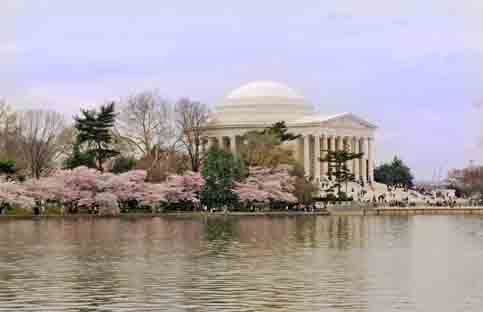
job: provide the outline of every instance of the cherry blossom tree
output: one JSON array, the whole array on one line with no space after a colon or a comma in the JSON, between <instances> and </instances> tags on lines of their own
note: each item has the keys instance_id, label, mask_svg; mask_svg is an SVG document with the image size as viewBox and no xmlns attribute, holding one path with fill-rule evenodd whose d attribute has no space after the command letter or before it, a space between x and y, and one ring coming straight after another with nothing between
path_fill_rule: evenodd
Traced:
<instances>
[{"instance_id":1,"label":"cherry blossom tree","mask_svg":"<svg viewBox=\"0 0 483 312\"><path fill-rule=\"evenodd\" d=\"M166 187L166 196L169 202L179 203L180 202L190 202L196 205L198 205L200 201L200 194L203 188L205 181L199 172L188 172L183 175L170 175L165 183Z\"/></svg>"},{"instance_id":2,"label":"cherry blossom tree","mask_svg":"<svg viewBox=\"0 0 483 312\"><path fill-rule=\"evenodd\" d=\"M30 209L48 202L53 202L66 207L68 211L75 212L81 209L95 211L103 215L117 215L123 207L147 207L153 212L164 206L191 208L198 207L200 203L200 195L205 187L205 180L199 172L187 172L182 175L171 175L162 183L152 183L146 182L146 171L140 170L135 170L120 174L105 173L85 167L80 167L70 170L57 170L51 176L28 180L24 183L10 182L0 182L0 205ZM275 168L250 167L250 174L245 181L235 183L233 192L237 194L240 201L245 204L255 202L270 204L277 202L292 203L297 201L293 194L295 178L290 175L288 166L280 166Z\"/></svg>"},{"instance_id":3,"label":"cherry blossom tree","mask_svg":"<svg viewBox=\"0 0 483 312\"><path fill-rule=\"evenodd\" d=\"M34 198L29 195L24 186L16 182L0 182L0 207L2 211L5 206L22 208L27 209L33 209L36 204Z\"/></svg>"},{"instance_id":4,"label":"cherry blossom tree","mask_svg":"<svg viewBox=\"0 0 483 312\"><path fill-rule=\"evenodd\" d=\"M251 167L249 169L249 177L242 183L236 183L234 191L239 196L239 200L244 203L255 202L262 202L266 203L273 202L280 202L293 203L297 201L296 197L293 195L295 178L289 174L290 167L282 165L275 168Z\"/></svg>"},{"instance_id":5,"label":"cherry blossom tree","mask_svg":"<svg viewBox=\"0 0 483 312\"><path fill-rule=\"evenodd\" d=\"M95 197L95 202L99 210L99 212L98 210L99 215L117 215L121 212L120 211L118 203L118 197L114 194L107 192L100 192L102 193L98 193Z\"/></svg>"}]
</instances>

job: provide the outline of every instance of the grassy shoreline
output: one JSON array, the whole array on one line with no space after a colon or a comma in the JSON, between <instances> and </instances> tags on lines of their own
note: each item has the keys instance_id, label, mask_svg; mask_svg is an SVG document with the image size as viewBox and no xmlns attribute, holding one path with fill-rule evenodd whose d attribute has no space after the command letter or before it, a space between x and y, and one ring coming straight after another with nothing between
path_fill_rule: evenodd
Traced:
<instances>
[{"instance_id":1,"label":"grassy shoreline","mask_svg":"<svg viewBox=\"0 0 483 312\"><path fill-rule=\"evenodd\" d=\"M301 211L272 211L250 212L217 212L213 213L201 212L172 212L150 213L143 213L139 212L133 213L122 213L116 216L103 216L91 214L44 214L40 215L24 214L8 214L0 215L0 220L19 219L17 220L48 219L96 219L101 218L105 219L109 218L124 219L151 218L174 218L193 219L217 217L236 217L277 216L281 217L294 216L379 216L406 215L483 215L483 207L462 207L458 208L442 207L408 208L393 208L386 207L381 208L362 210L339 210L329 209L330 211L305 212Z\"/></svg>"},{"instance_id":2,"label":"grassy shoreline","mask_svg":"<svg viewBox=\"0 0 483 312\"><path fill-rule=\"evenodd\" d=\"M59 219L63 218L68 219L82 219L113 218L127 219L134 218L153 218L157 217L178 218L189 218L212 217L235 216L298 216L307 215L305 216L313 215L326 216L330 214L325 211L314 212L276 211L268 211L266 212L229 212L225 213L221 212L210 213L202 212L175 212L153 213L122 213L116 216L102 216L90 214L54 214L32 215L18 215L12 214L0 215L0 220L5 219Z\"/></svg>"}]
</instances>

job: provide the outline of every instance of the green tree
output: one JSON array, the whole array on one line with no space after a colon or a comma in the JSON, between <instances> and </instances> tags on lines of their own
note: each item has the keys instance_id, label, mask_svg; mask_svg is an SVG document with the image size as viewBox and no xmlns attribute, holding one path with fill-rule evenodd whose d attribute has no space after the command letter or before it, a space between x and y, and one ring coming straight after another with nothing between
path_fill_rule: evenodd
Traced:
<instances>
[{"instance_id":1,"label":"green tree","mask_svg":"<svg viewBox=\"0 0 483 312\"><path fill-rule=\"evenodd\" d=\"M409 167L399 158L396 155L390 163L385 163L381 165L376 167L374 171L374 177L375 181L388 185L402 185L408 187L413 187L413 176Z\"/></svg>"},{"instance_id":2,"label":"green tree","mask_svg":"<svg viewBox=\"0 0 483 312\"><path fill-rule=\"evenodd\" d=\"M337 151L330 151L323 151L326 152L326 156L320 159L321 162L328 162L328 174L329 178L335 177L335 182L334 187L338 190L339 197L345 196L341 194L341 188L344 183L347 190L347 183L355 180L354 174L352 174L347 166L348 161L355 159L360 159L363 155L363 153L354 153L343 150Z\"/></svg>"},{"instance_id":3,"label":"green tree","mask_svg":"<svg viewBox=\"0 0 483 312\"><path fill-rule=\"evenodd\" d=\"M92 151L82 151L79 142L76 141L73 145L71 154L64 160L63 165L63 169L73 169L77 167L84 166L91 168L96 168L95 153Z\"/></svg>"},{"instance_id":4,"label":"green tree","mask_svg":"<svg viewBox=\"0 0 483 312\"><path fill-rule=\"evenodd\" d=\"M236 194L232 190L235 184L235 182L240 181L247 176L247 170L244 164L240 159L236 158L229 152L214 147L209 150L207 156L203 165L202 174L205 179L205 185L201 195L201 202L209 207L214 207L231 206L235 205L238 199Z\"/></svg>"},{"instance_id":5,"label":"green tree","mask_svg":"<svg viewBox=\"0 0 483 312\"><path fill-rule=\"evenodd\" d=\"M14 179L14 174L15 176L17 172L16 163L14 160L0 160L0 176L5 174L6 180L9 180Z\"/></svg>"},{"instance_id":6,"label":"green tree","mask_svg":"<svg viewBox=\"0 0 483 312\"><path fill-rule=\"evenodd\" d=\"M115 159L114 160L112 168L112 172L117 174L126 172L132 170L136 167L137 163L137 161L135 158L131 157L120 156Z\"/></svg>"},{"instance_id":7,"label":"green tree","mask_svg":"<svg viewBox=\"0 0 483 312\"><path fill-rule=\"evenodd\" d=\"M11 175L16 173L16 162L13 160L0 160L0 175L4 174L7 175Z\"/></svg>"},{"instance_id":8,"label":"green tree","mask_svg":"<svg viewBox=\"0 0 483 312\"><path fill-rule=\"evenodd\" d=\"M280 121L265 129L259 132L262 134L266 134L273 135L277 138L282 142L291 141L300 137L302 136L300 135L295 135L291 133L288 132L288 129L285 123L285 121Z\"/></svg>"},{"instance_id":9,"label":"green tree","mask_svg":"<svg viewBox=\"0 0 483 312\"><path fill-rule=\"evenodd\" d=\"M95 155L97 169L102 172L103 170L103 165L106 160L119 154L120 153L112 148L112 140L113 142L112 130L116 117L114 102L100 107L100 111L92 110L81 110L81 116L75 116L75 127L78 132L77 139L80 144L87 144L87 152Z\"/></svg>"}]
</instances>

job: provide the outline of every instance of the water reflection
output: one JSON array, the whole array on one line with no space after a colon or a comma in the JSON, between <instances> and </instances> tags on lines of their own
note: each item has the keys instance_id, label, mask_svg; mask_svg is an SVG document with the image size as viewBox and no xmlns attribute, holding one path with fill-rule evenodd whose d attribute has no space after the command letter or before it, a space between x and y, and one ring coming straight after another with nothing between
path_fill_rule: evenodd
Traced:
<instances>
[{"instance_id":1,"label":"water reflection","mask_svg":"<svg viewBox=\"0 0 483 312\"><path fill-rule=\"evenodd\" d=\"M204 236L205 240L210 241L230 241L238 237L237 229L235 228L236 224L235 219L227 216L221 216L219 217L212 217L214 218L209 217L205 219L204 230L205 234Z\"/></svg>"},{"instance_id":2,"label":"water reflection","mask_svg":"<svg viewBox=\"0 0 483 312\"><path fill-rule=\"evenodd\" d=\"M0 221L0 311L301 311L480 311L483 304L483 268L477 262L483 255L483 219L477 216L320 217L313 216L244 217L223 216L194 219L176 218L45 220Z\"/></svg>"}]
</instances>

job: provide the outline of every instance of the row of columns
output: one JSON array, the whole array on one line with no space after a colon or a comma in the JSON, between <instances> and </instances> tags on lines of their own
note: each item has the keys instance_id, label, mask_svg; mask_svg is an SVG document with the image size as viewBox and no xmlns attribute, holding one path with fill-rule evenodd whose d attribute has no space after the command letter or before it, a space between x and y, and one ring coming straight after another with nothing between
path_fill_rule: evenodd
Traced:
<instances>
[{"instance_id":1,"label":"row of columns","mask_svg":"<svg viewBox=\"0 0 483 312\"><path fill-rule=\"evenodd\" d=\"M374 167L374 143L373 138L345 136L329 136L317 135L306 135L298 139L297 157L299 162L303 163L306 175L313 177L315 181L320 181L321 176L328 176L328 163L319 161L320 158L324 158L328 151L338 151L343 150L354 153L363 153L362 158L348 161L347 166L351 172L355 175L356 180L365 182L374 181L373 175Z\"/></svg>"},{"instance_id":2,"label":"row of columns","mask_svg":"<svg viewBox=\"0 0 483 312\"><path fill-rule=\"evenodd\" d=\"M230 150L232 154L237 155L238 136L234 135L233 136L229 136L209 137L207 141L206 149L204 144L201 146L203 146L203 150L206 151L210 149L211 147L216 145L220 148L224 149L228 149Z\"/></svg>"},{"instance_id":3,"label":"row of columns","mask_svg":"<svg viewBox=\"0 0 483 312\"><path fill-rule=\"evenodd\" d=\"M363 153L362 158L353 160L347 162L347 166L356 179L365 182L374 181L373 175L374 167L374 139L365 137L339 136L329 136L314 134L316 135L305 135L297 140L297 155L298 161L304 165L305 175L313 177L315 181L320 181L321 176L328 176L328 163L319 161L320 158L324 158L328 150L332 151L345 150L354 153ZM235 155L237 154L238 136L234 135L230 136L208 137L207 146L203 145L203 149L206 151L212 146L216 145L221 148L229 150Z\"/></svg>"}]
</instances>

